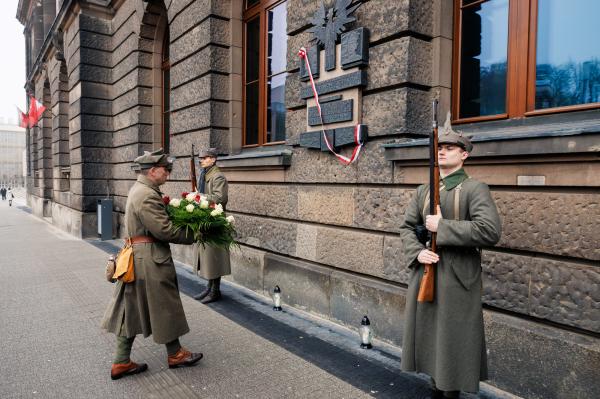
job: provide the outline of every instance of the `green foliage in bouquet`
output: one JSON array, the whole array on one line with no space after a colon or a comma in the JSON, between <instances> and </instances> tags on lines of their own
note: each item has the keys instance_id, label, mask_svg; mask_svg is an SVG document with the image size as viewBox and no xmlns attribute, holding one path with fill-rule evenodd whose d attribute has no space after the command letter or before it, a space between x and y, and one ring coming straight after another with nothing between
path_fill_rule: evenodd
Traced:
<instances>
[{"instance_id":1,"label":"green foliage in bouquet","mask_svg":"<svg viewBox=\"0 0 600 399\"><path fill-rule=\"evenodd\" d=\"M182 199L169 199L169 197L163 197L169 217L177 229L183 228L194 233L195 241L204 245L209 245L220 248L229 249L238 245L234 239L236 232L233 223L233 216L225 216L222 205L211 203L201 198L200 194L194 193L182 193Z\"/></svg>"}]
</instances>

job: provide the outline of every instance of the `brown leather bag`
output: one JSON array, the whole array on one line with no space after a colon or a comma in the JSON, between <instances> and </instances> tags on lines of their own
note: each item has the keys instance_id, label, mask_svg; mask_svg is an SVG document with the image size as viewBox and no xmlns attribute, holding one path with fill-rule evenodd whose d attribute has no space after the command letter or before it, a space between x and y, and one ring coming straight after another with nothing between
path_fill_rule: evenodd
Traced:
<instances>
[{"instance_id":1,"label":"brown leather bag","mask_svg":"<svg viewBox=\"0 0 600 399\"><path fill-rule=\"evenodd\" d=\"M120 251L116 259L116 267L115 272L113 275L113 279L118 279L126 283L130 283L135 281L134 264L133 248L131 239L127 238L125 241L125 245Z\"/></svg>"}]
</instances>

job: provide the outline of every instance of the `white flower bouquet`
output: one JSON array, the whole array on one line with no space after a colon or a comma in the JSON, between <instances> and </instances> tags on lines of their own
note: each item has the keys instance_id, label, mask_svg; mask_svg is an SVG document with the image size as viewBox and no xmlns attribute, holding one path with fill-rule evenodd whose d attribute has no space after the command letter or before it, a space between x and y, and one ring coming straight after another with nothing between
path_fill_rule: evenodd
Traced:
<instances>
[{"instance_id":1,"label":"white flower bouquet","mask_svg":"<svg viewBox=\"0 0 600 399\"><path fill-rule=\"evenodd\" d=\"M177 198L171 199L167 196L163 197L163 201L166 206L168 215L176 228L184 228L193 232L195 240L200 243L214 246L220 248L229 249L237 244L234 238L236 233L233 224L234 220L233 216L225 216L224 210L222 205L213 203L208 201L200 194L196 192L190 193L184 192L181 199Z\"/></svg>"}]
</instances>

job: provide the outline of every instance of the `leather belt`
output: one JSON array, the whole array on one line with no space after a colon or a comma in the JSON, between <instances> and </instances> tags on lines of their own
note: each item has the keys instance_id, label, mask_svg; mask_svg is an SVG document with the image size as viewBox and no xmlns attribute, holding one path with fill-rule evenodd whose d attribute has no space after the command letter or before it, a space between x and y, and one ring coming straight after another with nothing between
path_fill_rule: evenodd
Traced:
<instances>
[{"instance_id":1,"label":"leather belt","mask_svg":"<svg viewBox=\"0 0 600 399\"><path fill-rule=\"evenodd\" d=\"M134 237L130 237L127 239L131 244L132 245L146 243L153 243L157 241L152 237L150 236L136 236Z\"/></svg>"}]
</instances>

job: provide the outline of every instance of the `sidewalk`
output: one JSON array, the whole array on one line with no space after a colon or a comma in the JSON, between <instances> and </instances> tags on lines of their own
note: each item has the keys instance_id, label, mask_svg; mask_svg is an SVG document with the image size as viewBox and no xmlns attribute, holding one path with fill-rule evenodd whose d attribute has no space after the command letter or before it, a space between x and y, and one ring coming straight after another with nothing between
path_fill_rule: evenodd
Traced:
<instances>
[{"instance_id":1,"label":"sidewalk","mask_svg":"<svg viewBox=\"0 0 600 399\"><path fill-rule=\"evenodd\" d=\"M202 282L184 268L178 267L182 299L191 331L181 339L183 345L205 355L197 367L171 370L166 367L166 354L163 346L138 336L132 354L133 360L148 363L150 371L117 381L110 380L109 373L114 347L114 336L101 330L99 325L113 288L103 277L107 251L115 251L112 242L88 242L74 238L29 214L22 204L9 208L7 202L0 202L0 297L1 305L0 344L0 398L364 398L368 397L395 398L425 398L429 396L426 380L397 371L398 359L395 354L357 349L358 336L310 319L295 311L273 312L268 304L247 291L225 284L225 300L206 306L188 296L199 291Z\"/></svg>"}]
</instances>

